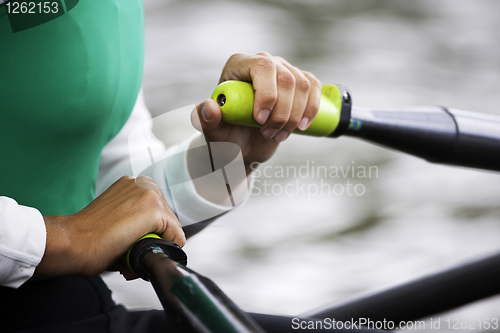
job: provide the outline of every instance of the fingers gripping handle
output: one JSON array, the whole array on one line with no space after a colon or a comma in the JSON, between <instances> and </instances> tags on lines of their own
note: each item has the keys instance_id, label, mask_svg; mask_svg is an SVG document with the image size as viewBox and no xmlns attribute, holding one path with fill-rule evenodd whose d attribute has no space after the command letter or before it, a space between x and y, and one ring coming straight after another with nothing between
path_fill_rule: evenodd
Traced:
<instances>
[{"instance_id":1,"label":"fingers gripping handle","mask_svg":"<svg viewBox=\"0 0 500 333\"><path fill-rule=\"evenodd\" d=\"M337 137L345 133L349 126L351 115L351 109L352 101L350 93L347 88L337 85L327 84L323 86L322 91L318 114L314 120L305 131L295 130L294 133L312 136L322 137L327 136ZM213 93L211 98L217 102L221 108L223 121L227 123L246 126L256 127L260 127L259 123L253 118L253 105L255 92L251 83L239 81L226 81L219 85Z\"/></svg>"}]
</instances>

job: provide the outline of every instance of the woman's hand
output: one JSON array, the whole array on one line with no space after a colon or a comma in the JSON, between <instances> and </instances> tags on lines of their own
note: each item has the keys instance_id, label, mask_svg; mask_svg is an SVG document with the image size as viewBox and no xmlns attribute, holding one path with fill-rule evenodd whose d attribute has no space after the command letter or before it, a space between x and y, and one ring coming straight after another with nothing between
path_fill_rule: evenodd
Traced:
<instances>
[{"instance_id":1,"label":"woman's hand","mask_svg":"<svg viewBox=\"0 0 500 333\"><path fill-rule=\"evenodd\" d=\"M140 237L150 232L156 233L166 240L172 241L183 247L186 241L184 233L175 215L166 202L160 189L151 178L125 176L116 182L103 193L82 210L70 216L59 216L45 217L47 233L47 240L45 252L41 262L36 269L35 274L43 276L56 276L71 275L96 276L112 266L119 270L128 278L135 276L118 260Z\"/></svg>"},{"instance_id":2,"label":"woman's hand","mask_svg":"<svg viewBox=\"0 0 500 333\"><path fill-rule=\"evenodd\" d=\"M274 154L279 142L285 141L294 129L305 130L312 122L318 111L321 93L321 82L310 73L296 68L282 58L272 56L264 51L255 55L241 54L236 54L230 57L223 70L219 83L229 80L252 82L255 92L253 116L262 125L260 129L228 124L221 121L221 111L219 106L214 100L206 100L196 107L207 141L223 142L232 142L240 146L248 173L250 173L250 165L254 162L263 162L267 160Z\"/></svg>"}]
</instances>

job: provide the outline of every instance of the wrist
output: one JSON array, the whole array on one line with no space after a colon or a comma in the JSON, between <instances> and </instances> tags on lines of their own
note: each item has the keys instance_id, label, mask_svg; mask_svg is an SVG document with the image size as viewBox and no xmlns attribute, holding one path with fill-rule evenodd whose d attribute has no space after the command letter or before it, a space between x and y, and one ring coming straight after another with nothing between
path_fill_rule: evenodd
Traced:
<instances>
[{"instance_id":1,"label":"wrist","mask_svg":"<svg viewBox=\"0 0 500 333\"><path fill-rule=\"evenodd\" d=\"M70 236L65 224L65 222L68 216L51 216L49 217L44 217L46 228L46 247L41 261L35 270L35 275L52 277L51 276L73 275L79 273L77 268L78 262L75 249L72 245Z\"/></svg>"}]
</instances>

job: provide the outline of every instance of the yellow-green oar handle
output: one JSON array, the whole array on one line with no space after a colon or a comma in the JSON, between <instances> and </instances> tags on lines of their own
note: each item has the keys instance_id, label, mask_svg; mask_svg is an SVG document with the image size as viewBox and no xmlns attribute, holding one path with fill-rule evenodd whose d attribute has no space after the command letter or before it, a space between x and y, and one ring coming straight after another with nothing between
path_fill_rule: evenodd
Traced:
<instances>
[{"instance_id":1,"label":"yellow-green oar handle","mask_svg":"<svg viewBox=\"0 0 500 333\"><path fill-rule=\"evenodd\" d=\"M132 270L142 278L146 280L148 279L146 270L143 264L144 255L149 251L156 253L163 253L171 259L183 265L187 265L187 256L180 246L175 243L163 239L155 233L148 233L135 242L130 248L125 255L123 255L122 259L128 266Z\"/></svg>"},{"instance_id":2,"label":"yellow-green oar handle","mask_svg":"<svg viewBox=\"0 0 500 333\"><path fill-rule=\"evenodd\" d=\"M132 268L130 262L130 257L131 251L134 245L138 243L140 241L147 238L160 239L162 238L158 235L153 233L148 233L140 238L135 242L133 246L131 246L122 258L122 259L127 265L131 270Z\"/></svg>"},{"instance_id":3,"label":"yellow-green oar handle","mask_svg":"<svg viewBox=\"0 0 500 333\"><path fill-rule=\"evenodd\" d=\"M318 114L312 123L305 131L295 130L294 133L318 137L329 136L337 130L340 123L347 122L347 127L350 120L350 96L346 89L332 84L325 84L322 89L321 99ZM260 127L260 124L253 118L253 108L255 92L251 83L239 81L226 81L219 85L213 93L211 98L217 102L220 106L222 111L222 118L224 122L239 125L255 127ZM348 103L348 115L346 115L346 106Z\"/></svg>"}]
</instances>

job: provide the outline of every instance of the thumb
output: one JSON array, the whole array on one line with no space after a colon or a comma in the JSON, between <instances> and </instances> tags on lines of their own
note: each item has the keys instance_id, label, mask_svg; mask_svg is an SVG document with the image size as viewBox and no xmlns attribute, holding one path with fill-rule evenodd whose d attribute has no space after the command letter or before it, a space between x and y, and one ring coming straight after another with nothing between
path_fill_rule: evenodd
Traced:
<instances>
[{"instance_id":1,"label":"thumb","mask_svg":"<svg viewBox=\"0 0 500 333\"><path fill-rule=\"evenodd\" d=\"M206 130L211 130L215 129L220 125L222 118L221 110L218 104L214 101L209 99L204 101L198 105L194 108L191 114L191 123L198 131L202 132Z\"/></svg>"},{"instance_id":2,"label":"thumb","mask_svg":"<svg viewBox=\"0 0 500 333\"><path fill-rule=\"evenodd\" d=\"M198 120L197 118L194 122L192 118L193 124L196 120L200 124L203 130L203 134L211 141L224 141L227 134L229 128L229 124L224 123L222 120L222 113L220 107L214 100L208 99L196 106L196 114L192 114L192 117L197 116Z\"/></svg>"},{"instance_id":3,"label":"thumb","mask_svg":"<svg viewBox=\"0 0 500 333\"><path fill-rule=\"evenodd\" d=\"M204 131L211 130L215 129L221 125L222 119L222 115L221 110L219 106L214 100L208 99L201 103L197 108L198 113L200 120L202 126Z\"/></svg>"}]
</instances>

